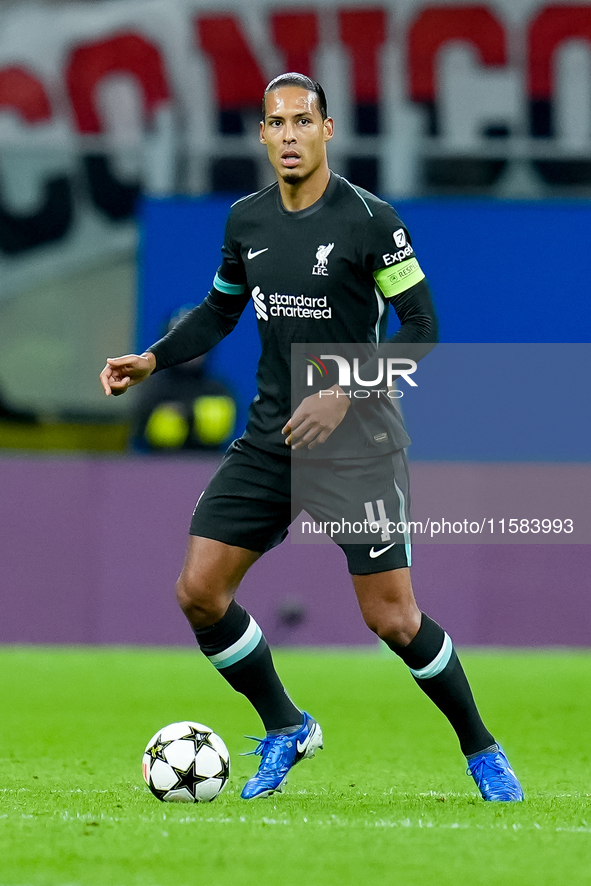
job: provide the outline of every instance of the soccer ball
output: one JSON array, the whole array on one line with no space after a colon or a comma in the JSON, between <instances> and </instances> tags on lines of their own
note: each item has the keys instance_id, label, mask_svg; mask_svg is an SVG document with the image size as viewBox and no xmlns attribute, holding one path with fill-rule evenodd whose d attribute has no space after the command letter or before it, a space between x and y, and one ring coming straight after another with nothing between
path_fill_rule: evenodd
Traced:
<instances>
[{"instance_id":1,"label":"soccer ball","mask_svg":"<svg viewBox=\"0 0 591 886\"><path fill-rule=\"evenodd\" d=\"M171 724L158 731L148 743L143 756L142 770L144 779L152 792L159 800L170 802L194 802L211 801L222 791L228 780L230 772L230 760L229 753L222 739L207 726L190 720Z\"/></svg>"}]
</instances>

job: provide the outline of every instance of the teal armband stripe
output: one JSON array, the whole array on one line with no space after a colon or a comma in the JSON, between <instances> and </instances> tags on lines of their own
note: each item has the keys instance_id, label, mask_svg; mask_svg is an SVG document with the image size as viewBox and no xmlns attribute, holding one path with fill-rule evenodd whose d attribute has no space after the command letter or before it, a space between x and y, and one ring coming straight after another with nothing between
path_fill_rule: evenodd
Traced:
<instances>
[{"instance_id":1,"label":"teal armband stripe","mask_svg":"<svg viewBox=\"0 0 591 886\"><path fill-rule=\"evenodd\" d=\"M373 273L373 275L381 291L386 298L391 298L400 294L425 278L425 276L416 258L411 258L392 267L383 268Z\"/></svg>"},{"instance_id":2,"label":"teal armband stripe","mask_svg":"<svg viewBox=\"0 0 591 886\"><path fill-rule=\"evenodd\" d=\"M213 287L227 295L239 295L243 293L245 289L245 284L232 284L222 279L216 271L213 283Z\"/></svg>"}]
</instances>

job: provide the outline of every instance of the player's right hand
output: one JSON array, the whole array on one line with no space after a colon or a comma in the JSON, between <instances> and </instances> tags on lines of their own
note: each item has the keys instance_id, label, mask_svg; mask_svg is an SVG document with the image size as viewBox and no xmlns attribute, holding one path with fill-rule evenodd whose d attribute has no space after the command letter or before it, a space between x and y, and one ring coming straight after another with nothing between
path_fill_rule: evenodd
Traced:
<instances>
[{"instance_id":1,"label":"player's right hand","mask_svg":"<svg viewBox=\"0 0 591 886\"><path fill-rule=\"evenodd\" d=\"M100 374L99 378L104 391L107 396L112 395L117 396L126 392L128 388L141 382L153 372L156 366L156 358L150 351L140 355L128 355L116 358L108 358L106 365Z\"/></svg>"}]
</instances>

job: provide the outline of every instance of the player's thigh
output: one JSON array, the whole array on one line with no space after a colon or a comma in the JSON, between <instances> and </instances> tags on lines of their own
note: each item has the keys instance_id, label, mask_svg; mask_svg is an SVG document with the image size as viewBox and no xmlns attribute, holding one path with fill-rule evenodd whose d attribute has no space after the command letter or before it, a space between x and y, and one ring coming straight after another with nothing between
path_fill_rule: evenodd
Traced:
<instances>
[{"instance_id":1,"label":"player's thigh","mask_svg":"<svg viewBox=\"0 0 591 886\"><path fill-rule=\"evenodd\" d=\"M347 558L349 572L353 575L370 575L409 568L411 563L410 512L410 493L408 469L403 449L377 458L327 461L323 464L312 464L302 469L303 506L318 524L322 522L334 542L340 546Z\"/></svg>"},{"instance_id":2,"label":"player's thigh","mask_svg":"<svg viewBox=\"0 0 591 886\"><path fill-rule=\"evenodd\" d=\"M227 545L260 553L271 549L283 541L286 536L291 519L291 482L289 456L283 457L258 449L240 438L232 444L197 504L191 521L190 536L212 539Z\"/></svg>"}]
</instances>

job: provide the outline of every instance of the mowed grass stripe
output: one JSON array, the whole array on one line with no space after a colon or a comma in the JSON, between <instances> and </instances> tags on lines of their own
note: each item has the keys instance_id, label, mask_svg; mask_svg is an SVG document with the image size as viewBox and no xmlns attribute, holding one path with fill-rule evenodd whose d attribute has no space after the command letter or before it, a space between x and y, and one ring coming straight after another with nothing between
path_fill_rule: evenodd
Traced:
<instances>
[{"instance_id":1,"label":"mowed grass stripe","mask_svg":"<svg viewBox=\"0 0 591 886\"><path fill-rule=\"evenodd\" d=\"M584 653L464 653L462 657L487 724L504 745L528 796L524 804L484 804L479 798L449 726L418 689L399 660L376 652L277 652L275 661L293 697L322 721L326 749L293 770L285 794L247 804L239 798L240 788L257 764L257 758L239 756L254 746L243 734L261 734L257 717L196 652L163 650L17 649L0 650L2 719L0 811L0 886L176 886L183 883L242 886L265 883L294 884L310 879L324 886L364 883L479 884L591 884L591 786L587 728L591 678L591 655ZM232 754L231 785L214 803L194 806L159 804L142 784L140 768L142 748L157 728L181 718L205 722L222 735Z\"/></svg>"}]
</instances>

